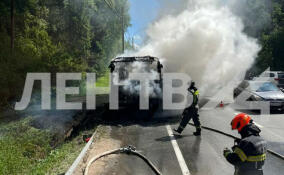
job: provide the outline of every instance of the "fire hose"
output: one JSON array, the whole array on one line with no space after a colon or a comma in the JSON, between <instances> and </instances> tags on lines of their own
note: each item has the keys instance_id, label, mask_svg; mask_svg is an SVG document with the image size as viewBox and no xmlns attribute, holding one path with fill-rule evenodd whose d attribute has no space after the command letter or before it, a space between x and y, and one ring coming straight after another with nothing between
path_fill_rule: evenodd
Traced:
<instances>
[{"instance_id":1,"label":"fire hose","mask_svg":"<svg viewBox=\"0 0 284 175\"><path fill-rule=\"evenodd\" d=\"M162 173L156 168L154 164L143 155L136 151L136 148L130 145L130 146L122 148L120 148L105 152L97 156L92 158L88 163L85 170L84 175L88 175L89 168L91 164L103 157L113 154L122 154L133 155L137 156L143 160L153 171L156 175L162 175ZM240 139L240 138L219 130L205 126L200 126L204 129L217 133L221 134L234 139ZM270 149L267 149L267 152L283 160L284 160L284 156ZM187 123L190 125L195 126L191 123Z\"/></svg>"},{"instance_id":2,"label":"fire hose","mask_svg":"<svg viewBox=\"0 0 284 175\"><path fill-rule=\"evenodd\" d=\"M84 175L88 175L90 165L99 159L106 156L113 154L122 154L133 155L137 156L143 160L153 171L156 175L162 175L160 171L154 166L154 164L143 155L136 151L136 148L130 145L130 146L122 148L120 148L105 152L97 156L92 158L88 163L85 170Z\"/></svg>"},{"instance_id":3,"label":"fire hose","mask_svg":"<svg viewBox=\"0 0 284 175\"><path fill-rule=\"evenodd\" d=\"M237 137L232 135L216 129L204 126L201 126L201 128L211 131L213 131L213 132L221 134L227 136L236 140L237 139L241 139ZM267 152L283 160L284 160L284 156L270 149L267 149ZM194 126L194 124L192 123L187 123L190 125Z\"/></svg>"}]
</instances>

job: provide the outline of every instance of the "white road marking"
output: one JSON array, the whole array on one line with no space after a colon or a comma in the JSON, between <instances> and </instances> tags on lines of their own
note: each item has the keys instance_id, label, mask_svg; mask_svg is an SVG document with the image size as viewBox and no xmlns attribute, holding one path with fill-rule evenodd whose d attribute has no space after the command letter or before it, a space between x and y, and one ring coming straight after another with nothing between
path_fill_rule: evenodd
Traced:
<instances>
[{"instance_id":1,"label":"white road marking","mask_svg":"<svg viewBox=\"0 0 284 175\"><path fill-rule=\"evenodd\" d=\"M183 156L178 145L176 140L174 136L170 125L166 125L166 128L168 132L169 137L170 135L171 142L173 147L179 164L182 171L182 174L185 175L190 175L190 172L187 166Z\"/></svg>"}]
</instances>

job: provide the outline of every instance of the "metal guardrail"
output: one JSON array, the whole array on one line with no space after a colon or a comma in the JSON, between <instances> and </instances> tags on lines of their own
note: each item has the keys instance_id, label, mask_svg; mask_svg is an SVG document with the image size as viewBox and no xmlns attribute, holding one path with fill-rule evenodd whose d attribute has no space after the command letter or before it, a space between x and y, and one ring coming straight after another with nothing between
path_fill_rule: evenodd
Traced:
<instances>
[{"instance_id":1,"label":"metal guardrail","mask_svg":"<svg viewBox=\"0 0 284 175\"><path fill-rule=\"evenodd\" d=\"M65 174L66 175L70 175L74 174L74 172L76 169L78 165L85 155L92 143L95 135L96 135L98 128L96 130L88 142L83 149L79 155L68 170Z\"/></svg>"}]
</instances>

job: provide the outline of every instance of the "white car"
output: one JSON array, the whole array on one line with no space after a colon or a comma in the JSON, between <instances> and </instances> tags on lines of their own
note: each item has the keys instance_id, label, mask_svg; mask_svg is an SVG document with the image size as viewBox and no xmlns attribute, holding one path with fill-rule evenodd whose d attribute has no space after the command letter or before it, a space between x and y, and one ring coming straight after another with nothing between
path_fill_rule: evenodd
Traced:
<instances>
[{"instance_id":1,"label":"white car","mask_svg":"<svg viewBox=\"0 0 284 175\"><path fill-rule=\"evenodd\" d=\"M254 81L269 81L274 83L279 87L284 88L284 72L280 71L266 71L263 73L258 77L254 77L253 80Z\"/></svg>"},{"instance_id":2,"label":"white car","mask_svg":"<svg viewBox=\"0 0 284 175\"><path fill-rule=\"evenodd\" d=\"M263 101L270 102L270 106L271 110L283 110L284 112L284 93L273 83L269 81L249 81L245 80L236 88L234 90L234 98L238 97L241 93L245 93L243 95L246 97L248 97L247 101ZM243 103L241 102L235 101L238 103Z\"/></svg>"}]
</instances>

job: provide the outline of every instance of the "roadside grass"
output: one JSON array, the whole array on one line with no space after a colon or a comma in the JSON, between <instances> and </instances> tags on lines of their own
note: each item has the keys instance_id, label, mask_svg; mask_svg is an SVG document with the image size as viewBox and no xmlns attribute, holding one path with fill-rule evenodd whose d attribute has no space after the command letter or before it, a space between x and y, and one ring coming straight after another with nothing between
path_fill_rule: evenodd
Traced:
<instances>
[{"instance_id":1,"label":"roadside grass","mask_svg":"<svg viewBox=\"0 0 284 175\"><path fill-rule=\"evenodd\" d=\"M0 125L0 174L3 175L11 174L15 175L20 174L34 174L38 175L45 174L61 174L67 171L69 167L76 158L85 144L82 139L82 134L80 134L76 137L71 140L61 144L61 145L54 149L51 144L52 140L52 132L47 130L42 130L34 128L30 124L33 118L29 117L24 119L4 125Z\"/></svg>"},{"instance_id":2,"label":"roadside grass","mask_svg":"<svg viewBox=\"0 0 284 175\"><path fill-rule=\"evenodd\" d=\"M108 71L104 74L105 75L97 79L96 84L97 87L108 87L109 85L109 72Z\"/></svg>"},{"instance_id":3,"label":"roadside grass","mask_svg":"<svg viewBox=\"0 0 284 175\"><path fill-rule=\"evenodd\" d=\"M99 77L96 81L95 85L97 86L95 87L106 87L108 88L106 88L101 92L100 91L96 93L99 93L109 93L110 89L109 91L109 73L110 72L106 71L103 76ZM86 81L82 81L84 82L81 82L80 87L80 94L79 96L86 96ZM79 95L72 95L74 96L78 96Z\"/></svg>"},{"instance_id":4,"label":"roadside grass","mask_svg":"<svg viewBox=\"0 0 284 175\"><path fill-rule=\"evenodd\" d=\"M41 175L48 174L53 175L64 174L68 169L81 151L85 144L82 138L83 132L92 132L97 128L87 131L82 131L75 137L61 144L55 148L52 146L54 134L51 130L46 130L34 128L31 124L33 120L33 117L24 117L18 120L0 124L0 175ZM109 74L107 71L103 76L97 79L96 86L99 87L109 87ZM2 115L0 111L0 119Z\"/></svg>"}]
</instances>

